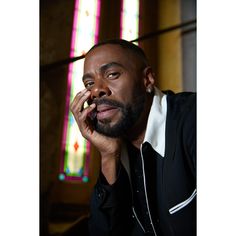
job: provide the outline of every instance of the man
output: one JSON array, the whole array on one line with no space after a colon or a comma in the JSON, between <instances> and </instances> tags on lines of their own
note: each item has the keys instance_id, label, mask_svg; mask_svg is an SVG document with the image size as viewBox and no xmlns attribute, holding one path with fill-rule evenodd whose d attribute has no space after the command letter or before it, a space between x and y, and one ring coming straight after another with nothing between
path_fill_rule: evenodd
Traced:
<instances>
[{"instance_id":1,"label":"man","mask_svg":"<svg viewBox=\"0 0 236 236\"><path fill-rule=\"evenodd\" d=\"M83 81L86 88L77 94L71 105L71 109L83 136L91 142L98 150L101 156L101 172L93 193L91 203L91 216L89 222L90 235L147 235L190 236L196 234L196 166L195 162L196 156L196 97L194 93L183 93L175 94L169 91L164 93L154 86L155 79L153 72L143 51L137 46L127 41L118 39L105 42L94 46L85 56ZM83 106L86 101L88 106Z\"/></svg>"}]
</instances>

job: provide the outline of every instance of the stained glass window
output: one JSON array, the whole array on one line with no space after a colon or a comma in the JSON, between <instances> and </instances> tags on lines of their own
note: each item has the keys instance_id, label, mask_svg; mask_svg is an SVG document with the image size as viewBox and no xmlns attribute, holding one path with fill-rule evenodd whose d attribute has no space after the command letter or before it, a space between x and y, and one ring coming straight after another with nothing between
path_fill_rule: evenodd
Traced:
<instances>
[{"instance_id":1,"label":"stained glass window","mask_svg":"<svg viewBox=\"0 0 236 236\"><path fill-rule=\"evenodd\" d=\"M139 0L123 0L122 2L120 30L120 38L130 41L134 39L138 38L139 30Z\"/></svg>"},{"instance_id":2,"label":"stained glass window","mask_svg":"<svg viewBox=\"0 0 236 236\"><path fill-rule=\"evenodd\" d=\"M91 146L89 142L83 138L80 132L72 114L69 110L69 106L76 94L84 88L82 81L84 59L81 59L69 65L67 91L66 106L62 143L62 153L59 178L61 180L76 180L86 182L89 180L89 163L91 151ZM74 20L72 34L70 58L71 58L85 54L98 40L100 9L100 0L75 0Z\"/></svg>"}]
</instances>

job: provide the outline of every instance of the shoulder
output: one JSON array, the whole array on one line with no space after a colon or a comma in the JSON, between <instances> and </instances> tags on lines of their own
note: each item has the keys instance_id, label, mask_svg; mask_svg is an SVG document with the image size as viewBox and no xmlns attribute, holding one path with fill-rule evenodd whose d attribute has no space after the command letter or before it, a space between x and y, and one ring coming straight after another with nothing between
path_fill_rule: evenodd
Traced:
<instances>
[{"instance_id":1,"label":"shoulder","mask_svg":"<svg viewBox=\"0 0 236 236\"><path fill-rule=\"evenodd\" d=\"M167 96L167 102L173 104L182 106L187 105L196 104L196 93L194 92L186 92L174 93L173 91L167 90L169 91L164 91L164 95L165 93Z\"/></svg>"},{"instance_id":2,"label":"shoulder","mask_svg":"<svg viewBox=\"0 0 236 236\"><path fill-rule=\"evenodd\" d=\"M196 93L190 92L174 93L169 91L166 93L167 97L167 125L166 127L168 140L172 140L172 145L176 144L178 147L183 147L182 152L184 156L188 162L192 172L195 177L196 157Z\"/></svg>"},{"instance_id":3,"label":"shoulder","mask_svg":"<svg viewBox=\"0 0 236 236\"><path fill-rule=\"evenodd\" d=\"M170 118L177 119L187 115L191 115L191 113L194 117L196 114L196 93L194 92L185 92L175 93L171 91L164 91L164 92L167 96L167 114L169 117Z\"/></svg>"}]
</instances>

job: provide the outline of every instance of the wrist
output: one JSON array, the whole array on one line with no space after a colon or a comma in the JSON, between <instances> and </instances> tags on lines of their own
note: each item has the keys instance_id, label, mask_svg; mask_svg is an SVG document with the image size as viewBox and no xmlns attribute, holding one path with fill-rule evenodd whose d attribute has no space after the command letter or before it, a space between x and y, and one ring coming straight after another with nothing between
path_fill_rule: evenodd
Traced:
<instances>
[{"instance_id":1,"label":"wrist","mask_svg":"<svg viewBox=\"0 0 236 236\"><path fill-rule=\"evenodd\" d=\"M116 181L117 177L118 170L119 168L120 158L116 156L117 157L111 156L113 157L109 156L104 157L104 155L101 159L101 170L104 176L109 184L113 184Z\"/></svg>"}]
</instances>

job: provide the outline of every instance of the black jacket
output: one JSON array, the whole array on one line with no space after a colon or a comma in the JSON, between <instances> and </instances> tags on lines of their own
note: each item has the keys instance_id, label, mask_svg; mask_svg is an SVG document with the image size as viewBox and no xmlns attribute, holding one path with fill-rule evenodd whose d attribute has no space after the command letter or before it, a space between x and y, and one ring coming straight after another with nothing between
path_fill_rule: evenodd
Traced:
<instances>
[{"instance_id":1,"label":"black jacket","mask_svg":"<svg viewBox=\"0 0 236 236\"><path fill-rule=\"evenodd\" d=\"M177 236L189 236L196 235L196 94L187 92L176 94L167 91L167 105L165 158L163 158L155 151L149 143L144 143L141 148L142 152L142 160L145 167L146 157L155 159L152 170L145 168L145 177L150 179L150 172L153 179L147 182L146 190L147 192L147 198L151 197L150 192L154 190L155 194L154 200L157 213L157 217L153 218L150 222L154 227L154 231L150 233L144 233L145 230L133 206L132 193L129 178L125 169L121 164L119 175L117 181L111 186L107 184L105 179L101 174L94 189L91 202L91 214L89 222L90 235L94 236L119 235L154 235Z\"/></svg>"}]
</instances>

